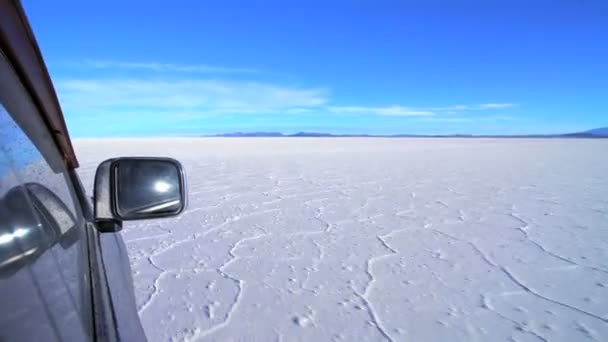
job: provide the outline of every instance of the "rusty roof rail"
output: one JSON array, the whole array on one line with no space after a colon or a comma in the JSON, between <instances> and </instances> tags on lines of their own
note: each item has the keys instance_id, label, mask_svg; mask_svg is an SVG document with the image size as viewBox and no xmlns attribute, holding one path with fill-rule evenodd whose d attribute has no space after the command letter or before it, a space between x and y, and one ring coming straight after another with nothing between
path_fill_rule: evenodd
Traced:
<instances>
[{"instance_id":1,"label":"rusty roof rail","mask_svg":"<svg viewBox=\"0 0 608 342\"><path fill-rule=\"evenodd\" d=\"M10 62L21 81L31 96L34 103L51 133L55 143L62 155L67 167L72 168L78 167L78 162L70 138L61 108L53 85L39 48L20 1L16 0L0 0L0 47Z\"/></svg>"}]
</instances>

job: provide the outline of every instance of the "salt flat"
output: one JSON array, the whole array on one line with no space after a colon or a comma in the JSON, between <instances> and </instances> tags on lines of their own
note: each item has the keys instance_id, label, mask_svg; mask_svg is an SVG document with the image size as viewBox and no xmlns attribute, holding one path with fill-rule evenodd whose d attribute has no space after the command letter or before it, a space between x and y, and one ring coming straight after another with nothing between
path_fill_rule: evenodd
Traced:
<instances>
[{"instance_id":1,"label":"salt flat","mask_svg":"<svg viewBox=\"0 0 608 342\"><path fill-rule=\"evenodd\" d=\"M75 145L81 163L80 174L89 190L97 163L111 156L142 155L170 156L181 160L186 169L190 191L188 212L177 218L127 223L122 232L129 249L140 316L150 341L184 340L301 341L608 341L608 140L474 139L221 138L151 139L78 140Z\"/></svg>"}]
</instances>

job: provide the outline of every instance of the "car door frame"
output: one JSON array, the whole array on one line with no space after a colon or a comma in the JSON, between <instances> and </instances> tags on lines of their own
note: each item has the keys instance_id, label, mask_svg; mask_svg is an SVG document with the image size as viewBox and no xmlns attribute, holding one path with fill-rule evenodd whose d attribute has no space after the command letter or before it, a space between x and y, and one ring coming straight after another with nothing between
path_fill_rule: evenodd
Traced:
<instances>
[{"instance_id":1,"label":"car door frame","mask_svg":"<svg viewBox=\"0 0 608 342\"><path fill-rule=\"evenodd\" d=\"M94 340L104 341L133 340L146 340L136 311L132 279L119 284L110 284L107 272L117 272L110 267L122 265L106 265L102 240L95 223L91 203L76 171L78 164L56 94L45 64L31 28L20 2L15 0L0 1L0 48L6 59L37 109L37 117L13 117L22 123L31 120L41 120L52 141L30 141L44 154L49 148L58 150L62 158L58 161L50 161L51 168L65 168L67 172L66 182L70 183L76 197L75 201L84 219L84 228L87 250L90 297L90 307ZM130 294L130 303L116 303L113 299L116 286L130 287L122 290ZM118 320L127 319L136 326L132 333L121 337ZM35 132L24 130L27 136L31 137ZM40 125L31 125L29 129L40 129ZM121 237L113 233L113 237L122 243ZM121 260L127 263L126 268L130 272L128 260ZM52 164L57 162L62 165Z\"/></svg>"}]
</instances>

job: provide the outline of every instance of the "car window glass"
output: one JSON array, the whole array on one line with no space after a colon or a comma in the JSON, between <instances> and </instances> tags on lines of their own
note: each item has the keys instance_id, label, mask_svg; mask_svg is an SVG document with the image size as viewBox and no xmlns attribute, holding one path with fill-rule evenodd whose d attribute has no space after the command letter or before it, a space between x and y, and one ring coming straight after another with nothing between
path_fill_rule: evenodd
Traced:
<instances>
[{"instance_id":1,"label":"car window glass","mask_svg":"<svg viewBox=\"0 0 608 342\"><path fill-rule=\"evenodd\" d=\"M46 148L44 157L12 117L25 118L34 129L29 131L39 135L39 141L53 142L33 103L6 61L0 57L0 156L0 302L2 306L0 320L0 340L84 340L91 332L90 291L86 239L84 224L65 168L51 168L47 160L57 161L53 165L61 165L61 156L55 148Z\"/></svg>"},{"instance_id":2,"label":"car window glass","mask_svg":"<svg viewBox=\"0 0 608 342\"><path fill-rule=\"evenodd\" d=\"M45 301L36 282L36 278L31 270L24 266L31 261L49 240L43 231L31 229L36 226L36 222L31 222L26 226L24 220L19 221L19 216L30 218L36 218L29 205L19 205L17 198L25 199L25 192L18 187L18 183L4 155L3 150L0 150L0 213L0 276L0 300L2 304L2 315L0 319L0 341L13 340L17 338L27 338L31 340L44 340L51 341L59 339L53 320L45 311ZM13 191L12 201L6 199L6 195ZM30 326L36 329L26 328L22 321L28 321ZM18 213L14 212L14 207L21 207ZM13 203L12 207L9 202Z\"/></svg>"},{"instance_id":3,"label":"car window glass","mask_svg":"<svg viewBox=\"0 0 608 342\"><path fill-rule=\"evenodd\" d=\"M55 194L61 199L73 214L76 214L76 209L73 198L64 178L64 174L53 172L48 165L40 152L31 143L27 136L17 126L10 116L5 113L0 117L0 124L3 128L0 143L4 153L4 157L15 167L19 170L19 175L20 181L24 183L28 182L44 184ZM48 143L52 143L51 139Z\"/></svg>"}]
</instances>

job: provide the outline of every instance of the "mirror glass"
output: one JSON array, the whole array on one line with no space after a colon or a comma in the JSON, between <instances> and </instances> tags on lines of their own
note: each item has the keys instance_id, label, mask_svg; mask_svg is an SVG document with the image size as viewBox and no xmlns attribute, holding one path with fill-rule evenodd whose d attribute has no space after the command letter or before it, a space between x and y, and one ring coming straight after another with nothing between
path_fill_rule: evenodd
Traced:
<instances>
[{"instance_id":1,"label":"mirror glass","mask_svg":"<svg viewBox=\"0 0 608 342\"><path fill-rule=\"evenodd\" d=\"M123 220L130 220L178 215L184 208L185 204L184 188L181 167L176 161L168 159L122 158L115 161L112 166L114 177L115 198L114 205L117 214Z\"/></svg>"}]
</instances>

